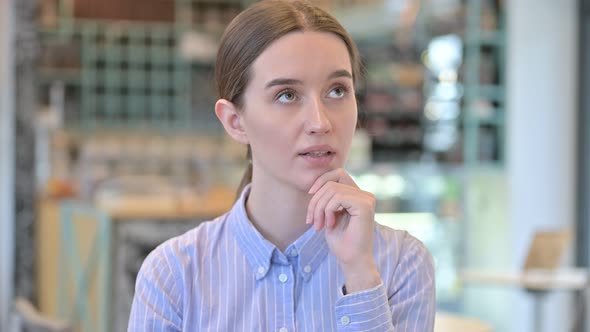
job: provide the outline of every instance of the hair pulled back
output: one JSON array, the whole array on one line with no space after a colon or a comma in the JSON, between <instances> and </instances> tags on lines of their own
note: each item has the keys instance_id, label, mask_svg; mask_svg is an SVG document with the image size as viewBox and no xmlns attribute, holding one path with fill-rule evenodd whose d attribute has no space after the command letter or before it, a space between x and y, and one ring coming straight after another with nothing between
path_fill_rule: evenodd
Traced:
<instances>
[{"instance_id":1,"label":"hair pulled back","mask_svg":"<svg viewBox=\"0 0 590 332\"><path fill-rule=\"evenodd\" d=\"M235 17L227 27L222 37L216 60L215 71L215 78L217 90L220 98L230 101L240 110L244 105L244 93L252 75L251 70L252 64L269 45L283 36L294 31L309 31L333 33L342 39L346 46L350 56L354 82L360 74L360 61L357 48L351 37L348 33L334 17L322 9L306 1L265 0L254 4ZM249 145L247 155L249 163L238 190L238 196L244 187L251 181L252 174L251 151Z\"/></svg>"}]
</instances>

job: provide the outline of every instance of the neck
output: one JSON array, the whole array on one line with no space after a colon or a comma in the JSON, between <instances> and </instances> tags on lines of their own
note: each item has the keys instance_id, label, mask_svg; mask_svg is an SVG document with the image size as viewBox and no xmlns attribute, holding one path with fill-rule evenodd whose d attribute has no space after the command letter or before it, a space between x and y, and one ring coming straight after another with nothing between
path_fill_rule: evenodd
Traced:
<instances>
[{"instance_id":1,"label":"neck","mask_svg":"<svg viewBox=\"0 0 590 332\"><path fill-rule=\"evenodd\" d=\"M253 179L250 193L246 203L246 208L249 218L257 229L266 239L272 243L283 252L292 243L309 229L310 225L305 224L305 220L307 209L311 196L305 192L283 183L275 183L268 185L261 181L257 181Z\"/></svg>"}]
</instances>

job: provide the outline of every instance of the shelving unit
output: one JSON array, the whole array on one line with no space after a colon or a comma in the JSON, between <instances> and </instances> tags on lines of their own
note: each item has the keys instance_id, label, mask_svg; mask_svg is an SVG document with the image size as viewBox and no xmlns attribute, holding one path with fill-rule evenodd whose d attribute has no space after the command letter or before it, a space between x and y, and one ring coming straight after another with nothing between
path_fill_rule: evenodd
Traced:
<instances>
[{"instance_id":1,"label":"shelving unit","mask_svg":"<svg viewBox=\"0 0 590 332\"><path fill-rule=\"evenodd\" d=\"M254 0L175 0L162 16L170 21L130 21L76 18L72 0L55 0L57 16L53 27L42 29L43 47L54 53L47 56L46 64L59 66L41 66L42 99L48 100L49 86L58 81L65 85L66 101L64 119L66 127L83 130L102 129L155 129L163 131L185 129L220 129L211 109L215 94L212 82L212 60L192 59L181 56L188 37L209 38L214 44L206 46L213 49L227 22ZM347 7L339 1L324 1L326 7L333 11L357 40L366 64L367 79L359 93L360 117L374 137L373 146L376 160L415 161L430 151L424 147L424 109L426 102L423 98L429 74L423 63L423 52L436 34L453 32L460 24L440 23L438 27L432 21L432 4L428 1L422 2L412 26L403 26L402 22L390 22L394 10L388 1L372 1L370 5ZM441 160L469 164L501 164L504 157L504 29L502 9L498 0L463 0L463 17L457 17L455 21L465 21L464 31L454 31L464 38L464 62L460 79L464 90L461 112L459 151L449 151ZM366 31L366 18L380 23L378 31ZM414 140L411 144L390 139L406 135ZM405 135L385 135L385 131L396 131Z\"/></svg>"},{"instance_id":2,"label":"shelving unit","mask_svg":"<svg viewBox=\"0 0 590 332\"><path fill-rule=\"evenodd\" d=\"M373 152L377 160L383 160L403 162L416 161L427 155L433 155L434 159L459 166L492 165L501 166L504 158L505 113L504 60L505 42L502 6L497 0L458 0L461 9L454 13L450 9L446 16L435 13L436 4L430 0L421 2L412 25L408 27L395 21L383 26L379 32L367 32L360 28L361 24L347 11L348 15L341 15L346 25L356 37L367 67L366 81L359 94L360 116L373 136ZM425 52L435 38L457 35L462 41L462 63L458 70L457 88L461 90L458 99L454 99L459 103L460 115L455 124L447 123L457 128L457 140L448 150L432 151L427 142L428 129L434 124L429 119L425 109L430 97L428 92L441 82L436 73L430 72L425 63ZM385 131L407 131L409 127L422 131L422 138L416 140L412 146L383 138ZM361 13L365 17L370 17L377 21L387 12L387 5L370 7ZM413 84L403 83L412 71L414 76L422 75L420 79L412 78ZM415 98L410 108L404 101L412 100L412 92L421 95L424 99ZM404 70L405 78L398 73ZM369 12L378 8L381 12ZM405 38L397 39L402 34Z\"/></svg>"},{"instance_id":3,"label":"shelving unit","mask_svg":"<svg viewBox=\"0 0 590 332\"><path fill-rule=\"evenodd\" d=\"M179 128L189 123L191 119L189 99L190 73L190 64L175 55L176 38L174 29L170 26L136 25L127 29L112 28L109 24L82 23L80 31L85 31L82 41L81 102L82 117L80 121L84 127L94 128L102 124L110 128L152 127L157 128L175 127Z\"/></svg>"},{"instance_id":4,"label":"shelving unit","mask_svg":"<svg viewBox=\"0 0 590 332\"><path fill-rule=\"evenodd\" d=\"M175 0L165 11L172 13L173 19L169 20L168 13L156 18L152 12L147 20L116 20L105 18L77 18L74 2L63 0L54 1L56 18L48 21L55 22L54 26L42 27L42 42L45 55L40 70L42 100L48 102L51 85L59 82L65 86L66 102L63 117L65 127L74 130L119 130L138 129L163 131L199 129L203 130L220 129L211 109L215 94L211 78L213 60L195 61L182 55L183 44L191 33L218 39L225 25L243 8L245 1L211 1ZM87 13L91 11L78 8L78 12ZM100 14L109 17L104 11Z\"/></svg>"},{"instance_id":5,"label":"shelving unit","mask_svg":"<svg viewBox=\"0 0 590 332\"><path fill-rule=\"evenodd\" d=\"M467 0L466 5L465 61L464 74L465 91L463 109L464 144L463 149L465 164L469 166L475 166L483 164L502 166L505 156L505 77L505 45L504 18L501 1L493 0ZM488 76L482 76L482 72Z\"/></svg>"}]
</instances>

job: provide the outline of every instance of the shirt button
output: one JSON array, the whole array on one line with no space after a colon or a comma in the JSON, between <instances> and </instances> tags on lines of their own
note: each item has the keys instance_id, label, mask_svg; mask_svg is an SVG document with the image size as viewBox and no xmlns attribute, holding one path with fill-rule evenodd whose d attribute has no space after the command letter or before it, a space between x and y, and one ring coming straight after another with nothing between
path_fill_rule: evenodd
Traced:
<instances>
[{"instance_id":1,"label":"shirt button","mask_svg":"<svg viewBox=\"0 0 590 332\"><path fill-rule=\"evenodd\" d=\"M288 276L285 274L280 274L279 276L279 280L281 283L285 283L288 279Z\"/></svg>"},{"instance_id":2,"label":"shirt button","mask_svg":"<svg viewBox=\"0 0 590 332\"><path fill-rule=\"evenodd\" d=\"M259 275L260 274L263 274L265 272L265 268L261 266L260 266L257 271Z\"/></svg>"},{"instance_id":3,"label":"shirt button","mask_svg":"<svg viewBox=\"0 0 590 332\"><path fill-rule=\"evenodd\" d=\"M297 250L294 248L290 251L290 256L293 257L297 256L298 254Z\"/></svg>"},{"instance_id":4,"label":"shirt button","mask_svg":"<svg viewBox=\"0 0 590 332\"><path fill-rule=\"evenodd\" d=\"M350 323L350 318L347 316L343 316L342 315L341 320L342 325L346 326L347 325Z\"/></svg>"},{"instance_id":5,"label":"shirt button","mask_svg":"<svg viewBox=\"0 0 590 332\"><path fill-rule=\"evenodd\" d=\"M311 271L311 267L310 265L306 265L304 268L304 272L306 273L310 273Z\"/></svg>"},{"instance_id":6,"label":"shirt button","mask_svg":"<svg viewBox=\"0 0 590 332\"><path fill-rule=\"evenodd\" d=\"M288 329L284 327L283 327L279 329L279 332L288 332Z\"/></svg>"}]
</instances>

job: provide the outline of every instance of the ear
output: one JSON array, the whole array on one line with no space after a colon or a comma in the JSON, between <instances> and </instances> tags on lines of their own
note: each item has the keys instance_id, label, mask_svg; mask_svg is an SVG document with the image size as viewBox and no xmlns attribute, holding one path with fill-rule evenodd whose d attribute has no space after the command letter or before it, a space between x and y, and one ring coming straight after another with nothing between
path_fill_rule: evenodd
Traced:
<instances>
[{"instance_id":1,"label":"ear","mask_svg":"<svg viewBox=\"0 0 590 332\"><path fill-rule=\"evenodd\" d=\"M240 143L245 144L249 144L249 140L241 122L241 116L236 106L231 102L225 99L219 99L215 105L215 112L218 118L224 127L227 133L235 140Z\"/></svg>"}]
</instances>

